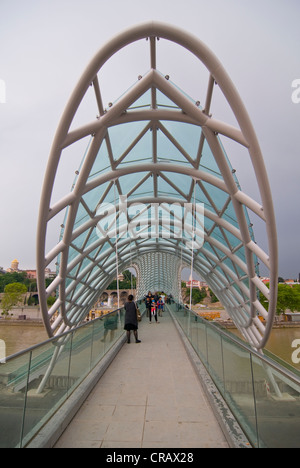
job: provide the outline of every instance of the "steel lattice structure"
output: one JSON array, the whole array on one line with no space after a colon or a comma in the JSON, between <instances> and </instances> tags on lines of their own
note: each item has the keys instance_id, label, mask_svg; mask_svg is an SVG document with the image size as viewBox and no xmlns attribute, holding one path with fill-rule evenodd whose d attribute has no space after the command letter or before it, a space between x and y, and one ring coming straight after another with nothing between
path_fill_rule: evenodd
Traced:
<instances>
[{"instance_id":1,"label":"steel lattice structure","mask_svg":"<svg viewBox=\"0 0 300 468\"><path fill-rule=\"evenodd\" d=\"M134 27L121 33L102 47L85 70L64 111L51 149L42 192L37 237L37 263L39 294L45 325L50 337L76 326L84 319L95 301L119 271L134 265L138 273L138 294L144 294L149 289L162 289L178 298L182 266L192 265L223 303L235 323L254 348L264 348L272 327L277 297L277 247L276 228L271 193L261 151L252 125L239 95L222 65L205 44L191 34L166 24L152 22ZM202 107L183 92L157 69L156 57L159 38L175 43L194 55L207 70L207 84ZM101 93L101 70L104 64L119 51L132 43L143 40L149 55L149 69L115 102L104 109ZM256 201L242 191L221 142L223 135L248 151L260 192L261 202ZM72 146L87 139L87 148L71 191L54 203L51 199L58 167L66 160L65 154ZM216 82L239 124L235 127L212 116L212 98ZM248 212L253 212L263 221L268 242L268 254L255 243ZM73 124L80 109L90 102L90 91L97 106L98 116L75 128ZM51 221L63 216L64 220L59 242L47 250L47 230ZM57 259L57 278L46 290L44 269ZM259 261L269 270L270 283L268 288L260 279L258 269ZM57 299L48 311L46 300L55 290ZM268 313L258 299L261 292L269 303ZM196 204L203 207L202 217L195 212ZM189 214L182 230L182 220L188 207ZM264 324L258 317L258 313L265 319Z\"/></svg>"}]
</instances>

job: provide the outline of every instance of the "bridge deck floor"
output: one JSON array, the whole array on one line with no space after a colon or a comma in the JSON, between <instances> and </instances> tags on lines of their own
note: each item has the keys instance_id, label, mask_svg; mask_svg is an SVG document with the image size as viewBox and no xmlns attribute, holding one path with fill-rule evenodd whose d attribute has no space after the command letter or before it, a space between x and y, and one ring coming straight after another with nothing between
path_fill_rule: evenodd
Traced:
<instances>
[{"instance_id":1,"label":"bridge deck floor","mask_svg":"<svg viewBox=\"0 0 300 468\"><path fill-rule=\"evenodd\" d=\"M151 325L145 316L139 326L139 337L142 342L137 345L131 337L131 344L126 343L98 383L56 444L55 448L127 448L227 448L228 444L207 400L177 331L169 314L165 312L156 325L154 321Z\"/></svg>"}]
</instances>

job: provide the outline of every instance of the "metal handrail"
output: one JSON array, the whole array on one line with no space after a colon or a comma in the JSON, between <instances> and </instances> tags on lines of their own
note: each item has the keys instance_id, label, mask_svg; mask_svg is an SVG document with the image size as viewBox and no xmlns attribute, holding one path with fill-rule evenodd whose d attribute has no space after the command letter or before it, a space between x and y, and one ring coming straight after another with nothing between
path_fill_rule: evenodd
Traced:
<instances>
[{"instance_id":1,"label":"metal handrail","mask_svg":"<svg viewBox=\"0 0 300 468\"><path fill-rule=\"evenodd\" d=\"M54 341L57 341L75 332L80 329L85 327L100 320L103 320L103 318L110 316L110 315L119 311L123 309L123 307L120 308L115 310L108 313L101 317L98 317L88 322L84 323L81 324L59 335L50 338L40 343L34 345L23 350L8 356L4 359L6 364L10 361L23 355L33 351L37 349Z\"/></svg>"},{"instance_id":2,"label":"metal handrail","mask_svg":"<svg viewBox=\"0 0 300 468\"><path fill-rule=\"evenodd\" d=\"M261 352L261 353L253 348L245 342L242 341L237 337L229 333L223 329L218 327L217 326L206 321L195 312L187 308L181 304L176 304L182 307L188 312L190 312L199 319L207 326L213 328L221 335L225 337L256 357L261 361L270 366L278 372L292 380L296 384L300 386L300 377L295 374L274 360L267 356Z\"/></svg>"}]
</instances>

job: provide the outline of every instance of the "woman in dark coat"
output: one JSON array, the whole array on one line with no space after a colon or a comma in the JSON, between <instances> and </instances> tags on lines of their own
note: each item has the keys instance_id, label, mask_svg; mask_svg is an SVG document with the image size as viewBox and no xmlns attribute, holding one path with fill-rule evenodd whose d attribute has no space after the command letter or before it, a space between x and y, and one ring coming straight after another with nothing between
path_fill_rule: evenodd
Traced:
<instances>
[{"instance_id":1,"label":"woman in dark coat","mask_svg":"<svg viewBox=\"0 0 300 468\"><path fill-rule=\"evenodd\" d=\"M125 303L125 323L124 328L127 332L127 342L130 343L130 337L131 331L132 329L135 337L136 343L140 343L141 342L138 338L138 334L137 329L138 331L137 311L136 306L133 300L133 295L129 295L128 298L128 302Z\"/></svg>"}]
</instances>

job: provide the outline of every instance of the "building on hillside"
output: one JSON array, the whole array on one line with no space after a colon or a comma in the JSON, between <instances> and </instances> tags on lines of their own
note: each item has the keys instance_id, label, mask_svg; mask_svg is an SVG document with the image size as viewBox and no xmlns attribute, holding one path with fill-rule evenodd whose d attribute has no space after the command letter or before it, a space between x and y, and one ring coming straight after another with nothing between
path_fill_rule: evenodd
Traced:
<instances>
[{"instance_id":1,"label":"building on hillside","mask_svg":"<svg viewBox=\"0 0 300 468\"><path fill-rule=\"evenodd\" d=\"M45 268L45 278L49 278L54 279L56 276L56 272L51 271L51 269L49 268Z\"/></svg>"},{"instance_id":2,"label":"building on hillside","mask_svg":"<svg viewBox=\"0 0 300 468\"><path fill-rule=\"evenodd\" d=\"M11 267L6 270L6 272L4 270L3 273L11 273L17 272L19 273L24 272L27 274L27 278L31 279L35 279L37 278L37 274L36 270L32 269L20 270L19 267L19 261L16 259L11 262ZM50 268L46 268L45 271L45 277L48 278L54 279L56 277L56 273L52 272ZM1 266L0 268L0 275L1 273Z\"/></svg>"},{"instance_id":3,"label":"building on hillside","mask_svg":"<svg viewBox=\"0 0 300 468\"><path fill-rule=\"evenodd\" d=\"M190 280L186 282L186 287L189 288L192 286L192 288L197 288L201 290L203 288L208 289L208 286L206 282L202 281L192 280L192 281Z\"/></svg>"},{"instance_id":4,"label":"building on hillside","mask_svg":"<svg viewBox=\"0 0 300 468\"><path fill-rule=\"evenodd\" d=\"M36 270L24 270L27 274L27 278L32 279L36 279L37 275L36 274Z\"/></svg>"},{"instance_id":5,"label":"building on hillside","mask_svg":"<svg viewBox=\"0 0 300 468\"><path fill-rule=\"evenodd\" d=\"M16 272L20 272L19 267L19 261L16 259L14 259L11 263L11 267L7 269L7 272L11 273Z\"/></svg>"},{"instance_id":6,"label":"building on hillside","mask_svg":"<svg viewBox=\"0 0 300 468\"><path fill-rule=\"evenodd\" d=\"M292 286L299 285L300 283L292 279L288 279L284 281L284 285L285 284Z\"/></svg>"},{"instance_id":7,"label":"building on hillside","mask_svg":"<svg viewBox=\"0 0 300 468\"><path fill-rule=\"evenodd\" d=\"M270 282L270 278L266 277L260 277L260 280L265 284L269 283Z\"/></svg>"}]
</instances>

